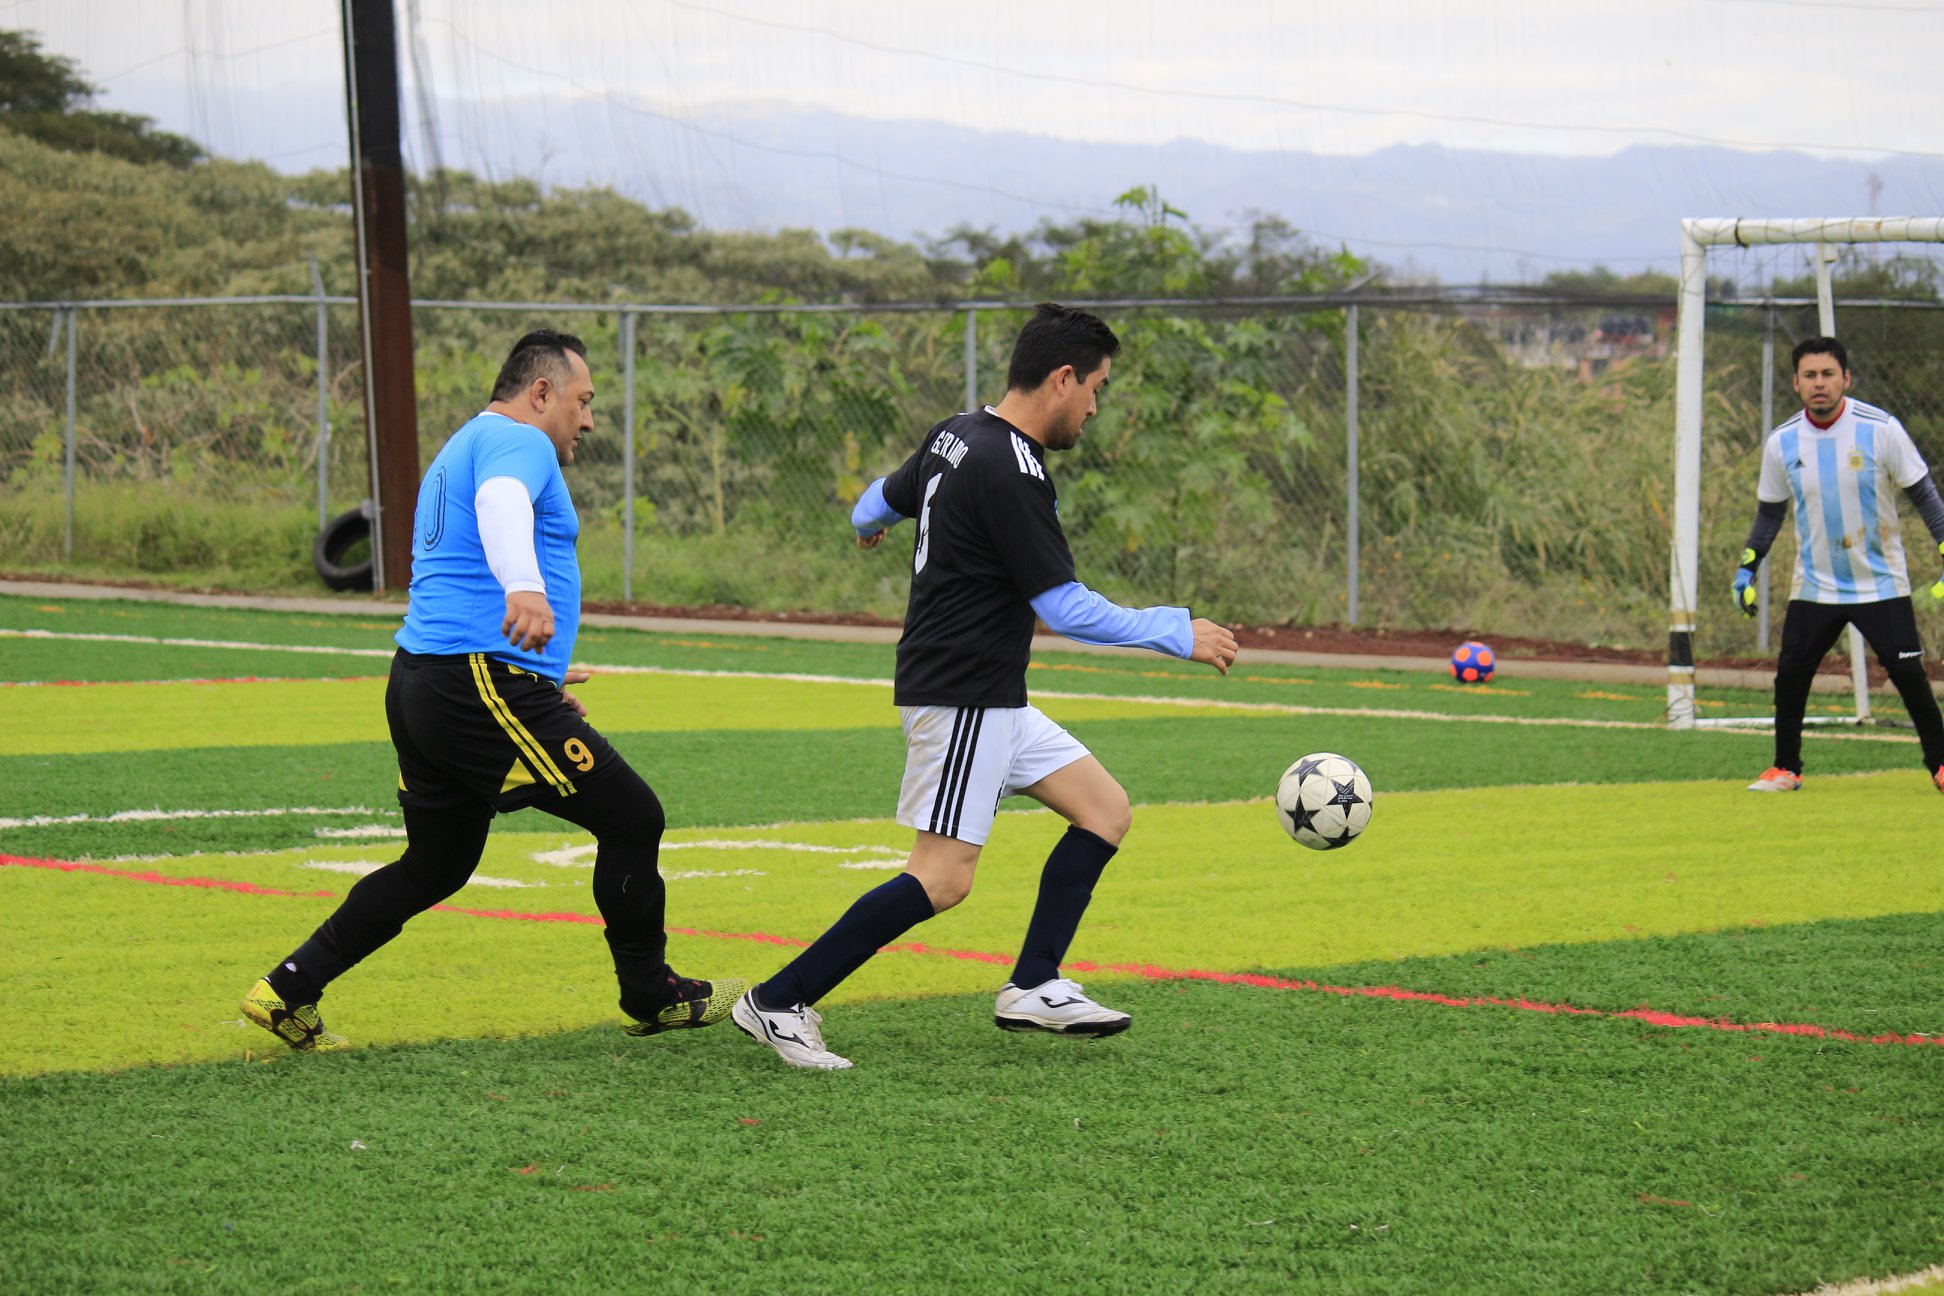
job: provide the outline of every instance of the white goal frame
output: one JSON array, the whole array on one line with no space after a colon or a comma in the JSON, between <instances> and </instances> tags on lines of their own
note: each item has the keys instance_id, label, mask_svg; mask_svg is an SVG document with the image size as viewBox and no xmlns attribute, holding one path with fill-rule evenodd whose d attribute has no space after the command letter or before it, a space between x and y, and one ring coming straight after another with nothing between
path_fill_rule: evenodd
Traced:
<instances>
[{"instance_id":1,"label":"white goal frame","mask_svg":"<svg viewBox=\"0 0 1944 1296\"><path fill-rule=\"evenodd\" d=\"M1837 244L1912 242L1944 243L1944 217L1864 218L1792 218L1782 219L1692 218L1681 221L1681 269L1677 316L1677 364L1674 525L1670 556L1670 600L1669 675L1666 717L1670 729L1688 729L1706 725L1772 723L1772 716L1738 720L1698 720L1693 639L1701 596L1698 581L1699 559L1703 352L1707 253L1710 246L1814 245L1821 333L1835 336L1829 267ZM1870 719L1862 636L1851 628L1852 675L1857 704L1856 724Z\"/></svg>"}]
</instances>

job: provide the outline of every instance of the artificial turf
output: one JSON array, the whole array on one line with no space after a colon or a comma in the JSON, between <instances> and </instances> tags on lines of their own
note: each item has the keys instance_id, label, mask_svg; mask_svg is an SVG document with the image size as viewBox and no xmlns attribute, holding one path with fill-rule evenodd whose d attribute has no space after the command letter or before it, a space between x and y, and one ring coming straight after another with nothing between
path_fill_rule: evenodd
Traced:
<instances>
[{"instance_id":1,"label":"artificial turf","mask_svg":"<svg viewBox=\"0 0 1944 1296\"><path fill-rule=\"evenodd\" d=\"M1880 774L1846 780L1839 796L1761 799L1762 816L1736 819L1737 790L1660 784L1400 793L1382 804L1363 842L1323 855L1290 844L1263 804L1147 805L1101 886L1067 964L1078 976L1107 980L1398 959L1944 909L1944 877L1934 867L1930 825L1898 809L1914 798L1898 779ZM253 1031L237 1036L234 998L325 918L354 878L330 866L386 863L399 853L396 839L313 839L308 845L267 855L186 855L65 870L28 863L0 864L0 903L13 918L0 965L0 1072L220 1058L259 1043ZM591 858L556 853L587 838L538 814L523 813L490 839L478 880L334 987L328 1005L334 1026L359 1041L397 1042L444 1034L546 1031L613 1019L613 993L589 885ZM883 819L674 831L664 844L672 962L692 975L763 977L903 859L910 832ZM1049 812L1004 815L982 858L973 897L910 935L925 947L877 958L842 986L836 1001L996 988L1025 928L1039 866L1062 826ZM122 1004L73 987L138 979L155 1015L141 1036L118 1033ZM1850 1030L1927 1031L1944 1023L1889 1011L1885 1016L1807 1014L1810 1024ZM1860 813L1881 822L1868 858L1853 858L1845 828ZM1626 840L1560 835L1558 822L1635 824ZM1636 1005L1602 994L1579 1002L1607 1011ZM1707 1005L1682 1002L1650 1006L1692 1014ZM436 1019L421 1014L428 998L443 1005ZM1679 814L1662 812L1677 791Z\"/></svg>"},{"instance_id":2,"label":"artificial turf","mask_svg":"<svg viewBox=\"0 0 1944 1296\"><path fill-rule=\"evenodd\" d=\"M465 1290L871 1291L1791 1292L1837 1277L1913 1271L1937 1256L1944 1051L1662 1029L1635 1022L1318 996L1194 982L1116 986L1137 1028L1098 1044L994 1032L985 994L859 1004L833 1011L826 1029L857 1070L805 1076L729 1029L636 1042L611 1029L0 1082L1 1277L10 1290ZM1881 984L1938 934L1893 920L1786 930L1528 951L1564 987L1594 979L1704 995L1717 968L1749 959L1748 941L1818 943L1814 964L1786 957L1747 987L1775 1006L1822 993L1812 983ZM1476 958L1416 963L1413 974L1453 983L1480 976ZM1343 968L1291 968L1290 975L1336 976Z\"/></svg>"},{"instance_id":3,"label":"artificial turf","mask_svg":"<svg viewBox=\"0 0 1944 1296\"><path fill-rule=\"evenodd\" d=\"M1422 674L1251 666L1229 678L1150 656L1047 655L1030 677L1042 705L1097 751L1136 801L1135 830L1103 881L1067 967L1138 1026L1100 1044L997 1033L989 1012L1058 822L1045 813L1003 815L971 899L868 964L827 1003L830 1044L859 1063L838 1076L797 1073L728 1028L643 1041L621 1035L576 830L531 811L498 824L476 882L332 988L326 1014L358 1047L299 1058L236 1019L235 996L328 912L353 878L330 867L394 857L398 819L377 697L392 619L0 597L0 628L225 641L263 648L0 636L0 675L14 682L288 677L288 684L0 688L0 853L96 870L0 864L0 1286L0 1290L504 1290L833 1291L1800 1292L1826 1281L1915 1271L1942 1258L1944 878L1935 867L1935 801L1908 740L1812 738L1804 793L1752 798L1740 786L1769 760L1767 735L1660 731L1660 690L1516 678L1469 691ZM704 975L764 975L899 860L910 833L890 823L902 748L888 697L889 647L595 630L578 656L619 667L833 676L856 683L613 674L586 687L596 722L661 791L673 824L663 854L675 966ZM1309 854L1280 836L1266 799L1284 764L1312 749L1347 751L1372 772L1380 798L1370 833L1345 852ZM332 812L106 819L148 808Z\"/></svg>"}]
</instances>

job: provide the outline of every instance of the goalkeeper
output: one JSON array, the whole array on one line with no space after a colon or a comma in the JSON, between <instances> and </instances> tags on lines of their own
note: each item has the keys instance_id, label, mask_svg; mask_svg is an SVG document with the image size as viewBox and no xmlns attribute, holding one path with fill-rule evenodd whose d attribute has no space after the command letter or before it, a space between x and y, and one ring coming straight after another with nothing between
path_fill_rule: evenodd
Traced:
<instances>
[{"instance_id":1,"label":"goalkeeper","mask_svg":"<svg viewBox=\"0 0 1944 1296\"><path fill-rule=\"evenodd\" d=\"M1794 500L1798 550L1774 683L1775 764L1748 787L1755 792L1795 791L1802 786L1801 735L1806 704L1815 673L1847 625L1860 631L1895 685L1920 737L1924 764L1938 790L1944 793L1944 720L1926 674L1904 555L1894 486L1911 500L1944 558L1944 503L1925 463L1900 421L1883 410L1847 397L1851 379L1845 348L1835 338L1815 337L1800 342L1792 352L1792 383L1804 409L1768 435L1761 460L1757 513L1734 580L1734 603L1747 616L1756 611L1755 573L1779 531L1790 500ZM1944 577L1928 588L1932 602L1944 601Z\"/></svg>"}]
</instances>

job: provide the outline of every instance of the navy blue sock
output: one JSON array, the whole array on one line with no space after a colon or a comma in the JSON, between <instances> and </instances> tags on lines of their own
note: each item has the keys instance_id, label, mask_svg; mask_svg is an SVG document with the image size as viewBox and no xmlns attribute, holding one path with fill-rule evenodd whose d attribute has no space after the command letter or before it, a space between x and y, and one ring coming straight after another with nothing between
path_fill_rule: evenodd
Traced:
<instances>
[{"instance_id":1,"label":"navy blue sock","mask_svg":"<svg viewBox=\"0 0 1944 1296\"><path fill-rule=\"evenodd\" d=\"M755 987L752 995L758 1007L771 1011L815 1004L881 948L935 913L920 880L908 873L903 873L861 896L824 934L770 979Z\"/></svg>"},{"instance_id":2,"label":"navy blue sock","mask_svg":"<svg viewBox=\"0 0 1944 1296\"><path fill-rule=\"evenodd\" d=\"M1058 976L1061 963L1087 907L1095 884L1118 847L1085 829L1073 825L1049 853L1042 875L1038 897L1012 980L1019 988L1030 989Z\"/></svg>"}]
</instances>

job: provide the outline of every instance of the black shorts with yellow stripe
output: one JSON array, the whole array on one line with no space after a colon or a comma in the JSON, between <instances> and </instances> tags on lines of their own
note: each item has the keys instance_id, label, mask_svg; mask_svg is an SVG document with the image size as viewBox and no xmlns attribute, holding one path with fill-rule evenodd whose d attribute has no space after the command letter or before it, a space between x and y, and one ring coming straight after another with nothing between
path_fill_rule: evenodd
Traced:
<instances>
[{"instance_id":1,"label":"black shorts with yellow stripe","mask_svg":"<svg viewBox=\"0 0 1944 1296\"><path fill-rule=\"evenodd\" d=\"M502 813L571 796L626 762L567 702L560 688L550 680L487 654L419 655L401 649L394 655L386 696L387 720L399 759L399 803L412 808L437 809L484 802Z\"/></svg>"}]
</instances>

